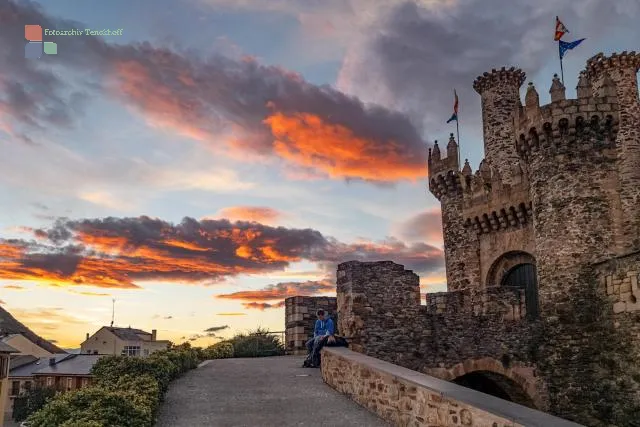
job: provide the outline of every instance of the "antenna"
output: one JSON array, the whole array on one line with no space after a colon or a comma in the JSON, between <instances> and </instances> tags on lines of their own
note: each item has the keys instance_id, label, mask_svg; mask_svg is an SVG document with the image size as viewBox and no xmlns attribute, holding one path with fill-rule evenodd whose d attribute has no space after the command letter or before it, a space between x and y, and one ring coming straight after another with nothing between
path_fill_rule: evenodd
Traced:
<instances>
[{"instance_id":1,"label":"antenna","mask_svg":"<svg viewBox=\"0 0 640 427\"><path fill-rule=\"evenodd\" d=\"M112 301L112 313L111 326L112 328L114 323L115 305L115 298L113 298Z\"/></svg>"}]
</instances>

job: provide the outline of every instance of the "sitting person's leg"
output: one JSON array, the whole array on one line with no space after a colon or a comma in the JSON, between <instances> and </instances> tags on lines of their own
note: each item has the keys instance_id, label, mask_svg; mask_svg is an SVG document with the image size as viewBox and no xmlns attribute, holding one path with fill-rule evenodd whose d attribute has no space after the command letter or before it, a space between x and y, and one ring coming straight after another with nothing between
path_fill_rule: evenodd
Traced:
<instances>
[{"instance_id":1,"label":"sitting person's leg","mask_svg":"<svg viewBox=\"0 0 640 427\"><path fill-rule=\"evenodd\" d=\"M315 342L315 338L310 338L306 343L306 347L308 351L308 355L309 354L313 351L314 344Z\"/></svg>"}]
</instances>

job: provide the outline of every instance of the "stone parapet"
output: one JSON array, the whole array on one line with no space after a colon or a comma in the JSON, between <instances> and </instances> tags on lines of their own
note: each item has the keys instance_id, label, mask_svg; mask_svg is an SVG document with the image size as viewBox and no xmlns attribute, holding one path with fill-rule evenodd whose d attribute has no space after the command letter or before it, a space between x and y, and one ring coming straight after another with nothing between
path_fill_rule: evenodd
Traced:
<instances>
[{"instance_id":1,"label":"stone parapet","mask_svg":"<svg viewBox=\"0 0 640 427\"><path fill-rule=\"evenodd\" d=\"M510 402L370 357L342 348L325 348L322 352L321 372L324 380L329 386L346 395L393 425L400 426L440 426L515 427L519 426L536 427L579 427L580 425Z\"/></svg>"}]
</instances>

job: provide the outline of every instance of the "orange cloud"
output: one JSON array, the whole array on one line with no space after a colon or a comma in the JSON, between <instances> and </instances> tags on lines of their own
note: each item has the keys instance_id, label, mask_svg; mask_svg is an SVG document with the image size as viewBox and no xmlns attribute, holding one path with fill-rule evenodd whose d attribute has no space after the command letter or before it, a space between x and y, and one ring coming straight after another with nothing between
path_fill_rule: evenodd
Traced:
<instances>
[{"instance_id":1,"label":"orange cloud","mask_svg":"<svg viewBox=\"0 0 640 427\"><path fill-rule=\"evenodd\" d=\"M281 302L273 304L265 303L249 302L251 303L243 303L243 307L250 309L257 309L261 311L263 311L266 309L276 308L280 308L284 307L284 301L281 301Z\"/></svg>"},{"instance_id":2,"label":"orange cloud","mask_svg":"<svg viewBox=\"0 0 640 427\"><path fill-rule=\"evenodd\" d=\"M140 281L159 281L208 284L223 282L227 278L243 274L268 274L286 270L292 263L304 260L317 264L324 275L334 271L338 263L351 260L368 261L393 260L419 273L441 270L443 263L443 250L423 243L407 244L394 238L379 242L364 241L347 244L325 236L313 229L293 229L264 225L257 222L231 222L227 220L197 220L185 217L179 225L148 217L110 219L58 220L52 228L32 231L40 240L0 239L0 279L34 281L45 286L68 286L81 285L105 288L137 289ZM288 282L274 285L246 298L250 300L281 299L287 296L331 291L333 285L326 281L311 281L302 283ZM246 299L240 293L229 298Z\"/></svg>"},{"instance_id":3,"label":"orange cloud","mask_svg":"<svg viewBox=\"0 0 640 427\"><path fill-rule=\"evenodd\" d=\"M6 289L17 290L25 290L26 288L22 286L18 285L6 285L2 288Z\"/></svg>"},{"instance_id":4,"label":"orange cloud","mask_svg":"<svg viewBox=\"0 0 640 427\"><path fill-rule=\"evenodd\" d=\"M242 316L246 315L246 313L232 312L228 312L230 313L217 313L218 316Z\"/></svg>"},{"instance_id":5,"label":"orange cloud","mask_svg":"<svg viewBox=\"0 0 640 427\"><path fill-rule=\"evenodd\" d=\"M218 212L218 218L227 219L233 222L238 221L248 221L257 222L265 224L272 224L285 215L279 211L269 207L253 206L235 206L222 209Z\"/></svg>"},{"instance_id":6,"label":"orange cloud","mask_svg":"<svg viewBox=\"0 0 640 427\"><path fill-rule=\"evenodd\" d=\"M359 178L371 181L384 181L415 180L426 176L426 165L419 159L409 158L409 154L398 141L388 140L381 144L357 135L350 129L343 125L331 123L314 114L303 113L287 114L276 112L264 120L277 140L274 144L274 151L281 157L299 165L323 171L331 178Z\"/></svg>"},{"instance_id":7,"label":"orange cloud","mask_svg":"<svg viewBox=\"0 0 640 427\"><path fill-rule=\"evenodd\" d=\"M258 290L239 291L234 293L217 295L216 298L246 301L242 303L245 308L263 310L267 308L274 308L283 307L285 298L293 296L310 296L329 293L335 293L336 288L334 284L326 279L321 281L293 282L287 282L269 285L262 289ZM279 301L276 303L267 303L264 301Z\"/></svg>"}]
</instances>

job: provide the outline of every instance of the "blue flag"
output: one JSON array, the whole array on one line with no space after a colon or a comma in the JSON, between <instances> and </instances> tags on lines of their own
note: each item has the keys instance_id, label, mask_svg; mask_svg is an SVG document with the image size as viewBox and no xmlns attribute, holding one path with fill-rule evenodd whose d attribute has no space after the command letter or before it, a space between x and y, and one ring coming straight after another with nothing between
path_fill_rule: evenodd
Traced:
<instances>
[{"instance_id":1,"label":"blue flag","mask_svg":"<svg viewBox=\"0 0 640 427\"><path fill-rule=\"evenodd\" d=\"M450 118L446 123L450 123L450 122L455 120L456 121L459 119L457 118L458 112L458 98L457 93L454 88L454 107L453 109L454 111L451 117Z\"/></svg>"},{"instance_id":2,"label":"blue flag","mask_svg":"<svg viewBox=\"0 0 640 427\"><path fill-rule=\"evenodd\" d=\"M573 49L578 46L581 42L585 40L585 38L570 42L565 42L561 40L558 40L559 46L559 54L561 60L564 56L567 50L569 50Z\"/></svg>"}]
</instances>

